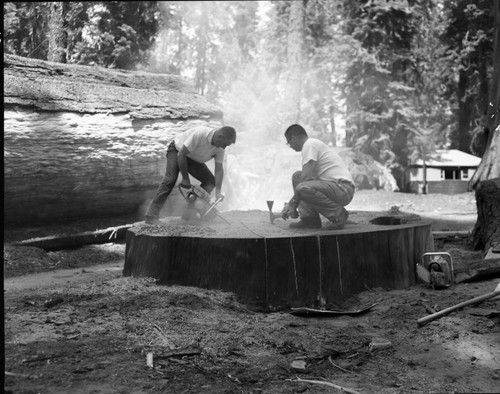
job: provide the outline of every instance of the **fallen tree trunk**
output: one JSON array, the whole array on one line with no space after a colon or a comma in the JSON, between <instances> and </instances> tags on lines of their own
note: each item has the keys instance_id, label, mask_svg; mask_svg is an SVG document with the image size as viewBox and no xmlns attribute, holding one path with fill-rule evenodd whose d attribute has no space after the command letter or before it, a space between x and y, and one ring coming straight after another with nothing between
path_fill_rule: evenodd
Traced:
<instances>
[{"instance_id":1,"label":"fallen tree trunk","mask_svg":"<svg viewBox=\"0 0 500 394\"><path fill-rule=\"evenodd\" d=\"M58 250L79 248L85 245L100 244L123 241L125 240L127 230L139 223L133 223L104 229L73 234L63 234L45 237L34 238L13 243L14 246L24 246L37 247L45 250L46 251L54 251Z\"/></svg>"},{"instance_id":2,"label":"fallen tree trunk","mask_svg":"<svg viewBox=\"0 0 500 394\"><path fill-rule=\"evenodd\" d=\"M459 266L455 264L454 269L454 275L455 283L462 283L475 281L491 277L500 277L500 258L495 258L493 259L479 260L466 263Z\"/></svg>"},{"instance_id":3,"label":"fallen tree trunk","mask_svg":"<svg viewBox=\"0 0 500 394\"><path fill-rule=\"evenodd\" d=\"M168 143L178 134L193 126L203 124L215 127L221 125L221 111L210 104L184 80L176 76L56 63L10 55L4 55L4 224L34 224L65 221L86 217L110 216L136 212L140 214L160 182L165 170L165 154ZM173 207L165 206L166 212Z\"/></svg>"}]
</instances>

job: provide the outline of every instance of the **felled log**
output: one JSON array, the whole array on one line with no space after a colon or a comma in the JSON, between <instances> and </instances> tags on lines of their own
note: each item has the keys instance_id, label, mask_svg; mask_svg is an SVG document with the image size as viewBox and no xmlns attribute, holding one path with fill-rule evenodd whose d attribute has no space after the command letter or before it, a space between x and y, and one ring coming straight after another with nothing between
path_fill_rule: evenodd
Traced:
<instances>
[{"instance_id":1,"label":"felled log","mask_svg":"<svg viewBox=\"0 0 500 394\"><path fill-rule=\"evenodd\" d=\"M478 216L475 226L472 233L472 241L473 247L477 250L483 250L484 256L491 248L500 249L500 177L495 179L487 180L479 183L475 192Z\"/></svg>"},{"instance_id":2,"label":"felled log","mask_svg":"<svg viewBox=\"0 0 500 394\"><path fill-rule=\"evenodd\" d=\"M493 277L500 277L500 258L494 258L492 259L483 259L475 261L469 262L466 261L461 263L460 265L454 264L454 279L455 283L471 282L488 278Z\"/></svg>"},{"instance_id":3,"label":"felled log","mask_svg":"<svg viewBox=\"0 0 500 394\"><path fill-rule=\"evenodd\" d=\"M177 76L56 63L4 54L4 224L31 224L60 221L85 217L111 216L140 211L154 192L165 171L165 154L168 143L179 133L194 125L205 124L216 127L221 124L222 112L196 93L189 83Z\"/></svg>"},{"instance_id":4,"label":"felled log","mask_svg":"<svg viewBox=\"0 0 500 394\"><path fill-rule=\"evenodd\" d=\"M62 234L45 237L41 237L29 239L13 243L14 246L27 246L40 248L46 251L54 251L58 250L78 248L86 245L99 244L118 242L125 240L125 236L128 229L135 224L128 224L94 231L89 231L73 234Z\"/></svg>"}]
</instances>

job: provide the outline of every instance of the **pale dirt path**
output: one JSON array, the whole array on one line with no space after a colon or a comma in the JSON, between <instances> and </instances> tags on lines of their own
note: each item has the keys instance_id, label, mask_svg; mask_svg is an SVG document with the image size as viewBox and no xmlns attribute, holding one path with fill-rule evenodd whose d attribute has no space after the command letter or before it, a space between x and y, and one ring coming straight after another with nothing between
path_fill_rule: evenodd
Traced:
<instances>
[{"instance_id":1,"label":"pale dirt path","mask_svg":"<svg viewBox=\"0 0 500 394\"><path fill-rule=\"evenodd\" d=\"M83 268L70 268L32 274L4 279L4 290L7 295L15 292L38 289L57 288L69 285L90 282L96 283L108 280L113 278L122 276L124 261L121 260L90 266Z\"/></svg>"}]
</instances>

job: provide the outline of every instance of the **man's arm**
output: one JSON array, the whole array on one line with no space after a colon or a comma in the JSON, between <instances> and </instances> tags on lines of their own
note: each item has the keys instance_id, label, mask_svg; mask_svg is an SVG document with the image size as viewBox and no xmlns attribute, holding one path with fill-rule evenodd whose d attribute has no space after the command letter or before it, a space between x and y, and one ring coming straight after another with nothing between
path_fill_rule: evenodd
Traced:
<instances>
[{"instance_id":1,"label":"man's arm","mask_svg":"<svg viewBox=\"0 0 500 394\"><path fill-rule=\"evenodd\" d=\"M293 197L290 200L288 204L282 211L282 217L285 219L289 217L296 218L297 216L297 207L300 201L299 195L295 192ZM316 179L316 161L312 160L303 165L302 170L301 178L299 184L303 182Z\"/></svg>"},{"instance_id":2,"label":"man's arm","mask_svg":"<svg viewBox=\"0 0 500 394\"><path fill-rule=\"evenodd\" d=\"M222 196L221 191L222 183L224 174L223 165L222 163L215 163L215 171L214 175L215 179L215 187L216 197L217 199Z\"/></svg>"},{"instance_id":3,"label":"man's arm","mask_svg":"<svg viewBox=\"0 0 500 394\"><path fill-rule=\"evenodd\" d=\"M191 186L189 176L187 162L187 155L189 151L187 147L183 145L179 152L178 151L177 157L179 168L182 178L180 185L187 188Z\"/></svg>"},{"instance_id":4,"label":"man's arm","mask_svg":"<svg viewBox=\"0 0 500 394\"><path fill-rule=\"evenodd\" d=\"M302 174L299 184L306 181L315 180L316 178L316 161L312 160L309 161L302 166L301 176ZM294 203L298 204L300 200L298 195L295 192L291 201L290 199L290 203Z\"/></svg>"},{"instance_id":5,"label":"man's arm","mask_svg":"<svg viewBox=\"0 0 500 394\"><path fill-rule=\"evenodd\" d=\"M300 181L301 182L312 180L316 180L316 161L312 160L311 160L302 166L302 177Z\"/></svg>"}]
</instances>

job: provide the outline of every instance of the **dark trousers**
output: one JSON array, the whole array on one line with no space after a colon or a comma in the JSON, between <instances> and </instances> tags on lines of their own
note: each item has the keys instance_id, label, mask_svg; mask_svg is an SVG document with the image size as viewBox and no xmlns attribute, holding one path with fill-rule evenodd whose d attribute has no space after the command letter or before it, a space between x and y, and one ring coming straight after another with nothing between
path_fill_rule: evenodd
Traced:
<instances>
[{"instance_id":1,"label":"dark trousers","mask_svg":"<svg viewBox=\"0 0 500 394\"><path fill-rule=\"evenodd\" d=\"M161 210L177 181L179 174L179 169L177 157L178 152L175 146L174 141L168 146L167 153L167 158L166 171L164 177L157 190L155 195L148 208L146 215L148 217L158 218ZM211 193L215 187L215 177L205 164L197 162L187 157L188 173L201 182L200 187L207 191L209 193Z\"/></svg>"}]
</instances>

